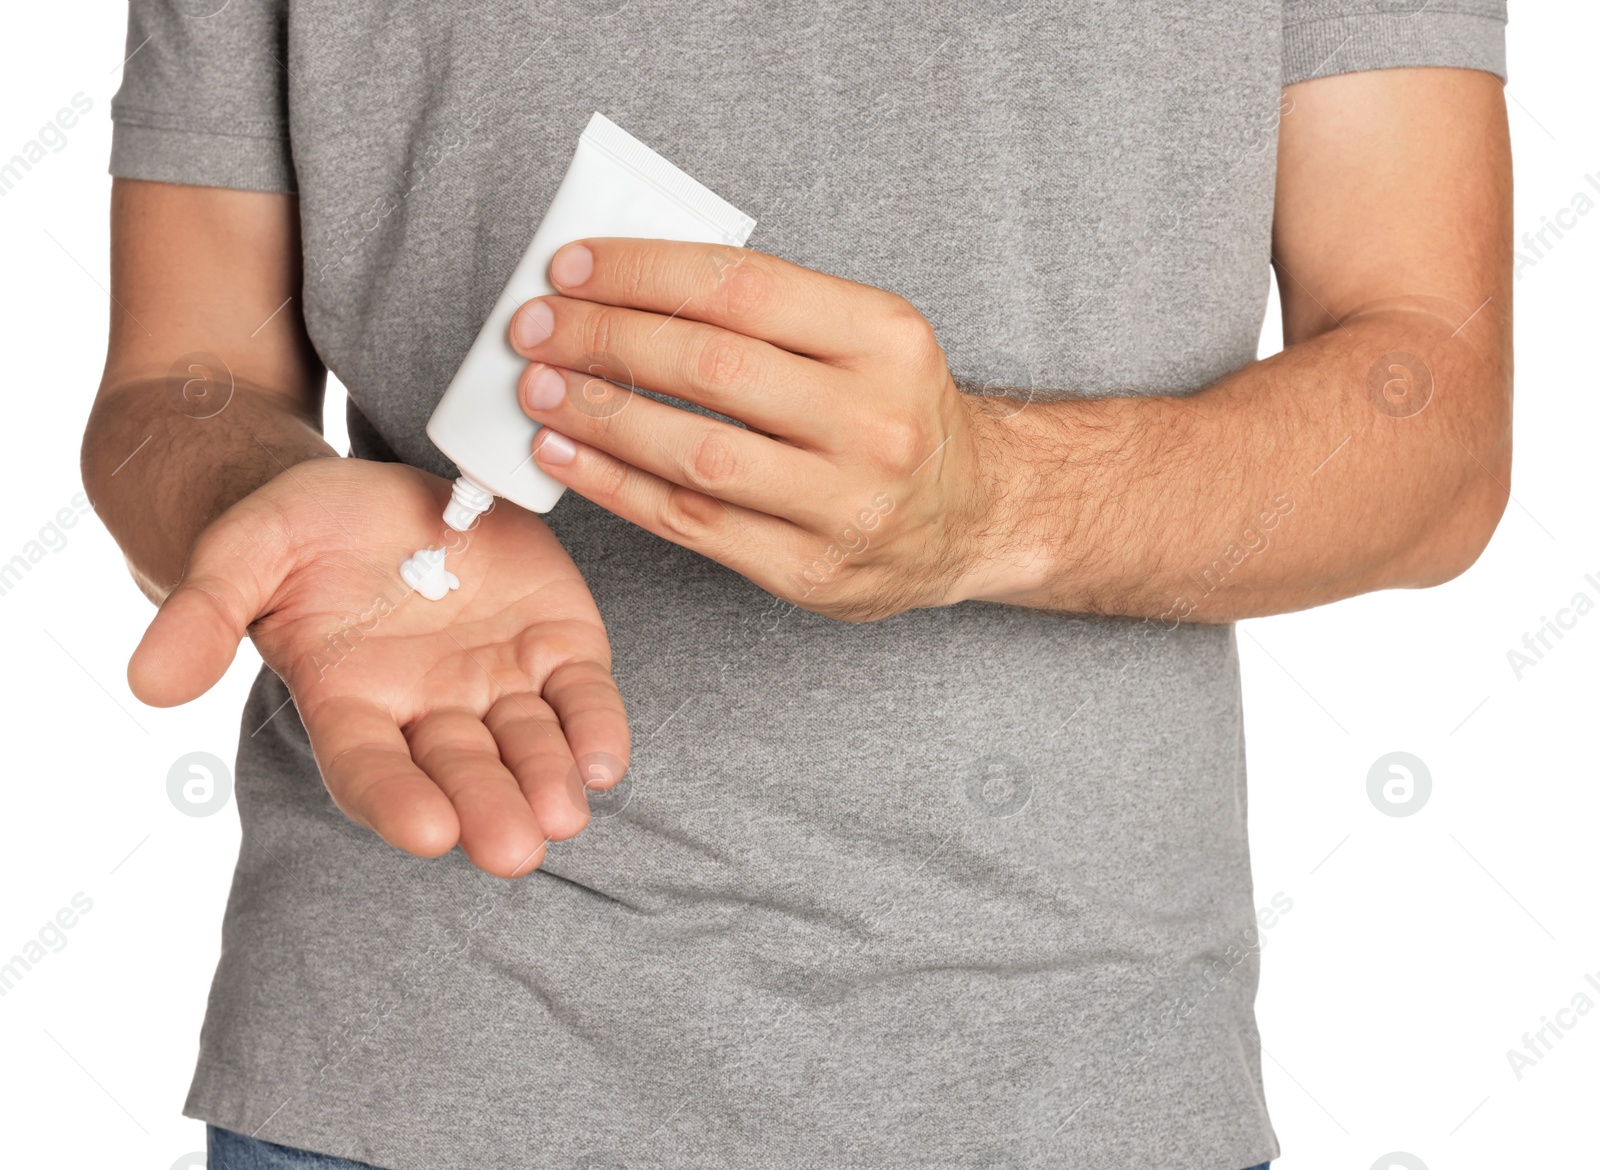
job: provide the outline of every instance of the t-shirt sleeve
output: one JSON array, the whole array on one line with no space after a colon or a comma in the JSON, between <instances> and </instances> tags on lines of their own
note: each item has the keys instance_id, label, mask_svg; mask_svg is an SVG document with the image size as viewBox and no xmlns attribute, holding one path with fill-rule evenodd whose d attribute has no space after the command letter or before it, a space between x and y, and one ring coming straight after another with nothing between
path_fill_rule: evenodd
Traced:
<instances>
[{"instance_id":1,"label":"t-shirt sleeve","mask_svg":"<svg viewBox=\"0 0 1600 1170\"><path fill-rule=\"evenodd\" d=\"M117 177L275 192L296 190L288 125L286 0L131 0L123 81L111 104L113 132L110 172Z\"/></svg>"},{"instance_id":2,"label":"t-shirt sleeve","mask_svg":"<svg viewBox=\"0 0 1600 1170\"><path fill-rule=\"evenodd\" d=\"M1283 85L1336 74L1409 66L1437 66L1479 69L1506 78L1505 40L1506 0L1283 0Z\"/></svg>"}]
</instances>

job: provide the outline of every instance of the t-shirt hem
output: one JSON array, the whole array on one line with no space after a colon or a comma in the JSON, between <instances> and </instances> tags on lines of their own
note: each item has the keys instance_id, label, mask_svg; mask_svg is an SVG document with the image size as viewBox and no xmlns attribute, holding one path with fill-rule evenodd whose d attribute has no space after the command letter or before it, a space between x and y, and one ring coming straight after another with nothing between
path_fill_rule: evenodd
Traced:
<instances>
[{"instance_id":1,"label":"t-shirt hem","mask_svg":"<svg viewBox=\"0 0 1600 1170\"><path fill-rule=\"evenodd\" d=\"M1282 84L1287 85L1332 75L1390 68L1425 66L1479 69L1507 80L1504 20L1476 13L1427 9L1410 15L1375 13L1320 17L1284 26Z\"/></svg>"},{"instance_id":2,"label":"t-shirt hem","mask_svg":"<svg viewBox=\"0 0 1600 1170\"><path fill-rule=\"evenodd\" d=\"M297 186L286 137L252 133L233 133L149 125L119 117L114 122L109 172L116 177L160 182L239 189L273 193L296 193Z\"/></svg>"},{"instance_id":3,"label":"t-shirt hem","mask_svg":"<svg viewBox=\"0 0 1600 1170\"><path fill-rule=\"evenodd\" d=\"M181 1112L184 1117L264 1141L323 1156L364 1163L379 1170L420 1170L420 1163L377 1161L380 1156L372 1150L328 1139L327 1134L315 1134L301 1130L290 1133L272 1127L273 1117L256 1115L242 1095L218 1090L212 1083L202 1088L202 1075L199 1071Z\"/></svg>"},{"instance_id":4,"label":"t-shirt hem","mask_svg":"<svg viewBox=\"0 0 1600 1170\"><path fill-rule=\"evenodd\" d=\"M288 1127L272 1124L277 1118L276 1110L261 1121L262 1111L246 1092L227 1088L228 1076L201 1063L182 1111L187 1118L292 1149L359 1162L379 1170L467 1170L465 1164L447 1163L448 1153L420 1150L406 1143L355 1141L337 1135L334 1128L321 1123ZM1267 1143L1244 1154L1212 1151L1193 1156L1197 1164L1235 1170L1277 1161L1281 1154L1281 1145L1270 1131L1261 1137ZM809 1159L760 1162L766 1170L892 1170L902 1165L887 1154L881 1163L865 1162L840 1163ZM708 1170L720 1164L714 1158L700 1169Z\"/></svg>"}]
</instances>

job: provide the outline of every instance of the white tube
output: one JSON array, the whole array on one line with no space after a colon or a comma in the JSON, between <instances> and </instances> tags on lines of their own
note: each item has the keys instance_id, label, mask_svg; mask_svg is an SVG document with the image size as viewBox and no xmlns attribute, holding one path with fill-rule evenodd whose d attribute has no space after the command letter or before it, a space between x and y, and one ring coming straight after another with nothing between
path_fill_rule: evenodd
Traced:
<instances>
[{"instance_id":1,"label":"white tube","mask_svg":"<svg viewBox=\"0 0 1600 1170\"><path fill-rule=\"evenodd\" d=\"M499 496L538 513L550 510L565 489L534 464L530 446L539 426L521 411L515 386L527 362L511 348L507 330L517 307L531 298L556 293L547 276L550 261L560 245L586 237L634 237L743 245L756 222L735 208L596 112L581 135L576 153L539 227L430 419L426 434L461 471L444 522L462 532Z\"/></svg>"}]
</instances>

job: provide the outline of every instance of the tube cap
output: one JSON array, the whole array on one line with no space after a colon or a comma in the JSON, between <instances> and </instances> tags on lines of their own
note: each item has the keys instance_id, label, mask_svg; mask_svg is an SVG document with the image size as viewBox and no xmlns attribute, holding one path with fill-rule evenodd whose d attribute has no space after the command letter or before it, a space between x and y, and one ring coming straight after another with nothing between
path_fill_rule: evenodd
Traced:
<instances>
[{"instance_id":1,"label":"tube cap","mask_svg":"<svg viewBox=\"0 0 1600 1170\"><path fill-rule=\"evenodd\" d=\"M463 474L455 482L452 488L451 500L444 510L443 519L446 525L457 532L466 532L478 518L491 507L495 498L492 493Z\"/></svg>"}]
</instances>

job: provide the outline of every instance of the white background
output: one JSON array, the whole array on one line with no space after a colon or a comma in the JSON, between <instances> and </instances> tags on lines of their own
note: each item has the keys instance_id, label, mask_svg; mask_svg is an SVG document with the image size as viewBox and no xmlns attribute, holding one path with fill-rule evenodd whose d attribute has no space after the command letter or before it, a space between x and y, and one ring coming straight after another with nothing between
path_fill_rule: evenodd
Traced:
<instances>
[{"instance_id":1,"label":"white background","mask_svg":"<svg viewBox=\"0 0 1600 1170\"><path fill-rule=\"evenodd\" d=\"M1580 591L1600 602L1600 544L1595 523L1600 214L1592 214L1519 277L1517 301L1517 442L1514 499L1486 555L1465 577L1431 592L1382 594L1242 626L1257 902L1283 891L1294 906L1267 935L1259 1008L1269 1100L1288 1170L1372 1167L1387 1151L1408 1151L1430 1169L1595 1164L1595 1091L1600 1082L1600 1011L1585 1018L1518 1080L1505 1054L1584 989L1600 1005L1600 927L1594 846L1600 611L1585 618L1518 680L1506 654ZM89 515L0 601L7 780L0 834L0 962L19 950L79 892L94 906L0 1001L0 1104L6 1165L166 1169L204 1144L201 1126L178 1115L191 1071L239 832L233 806L205 819L179 814L165 792L168 769L181 754L203 749L232 762L242 698L258 662L247 646L222 686L183 710L146 710L126 690L123 665L150 613L104 529ZM8 477L0 526L0 563L17 553L79 492L78 441L103 360L107 301L108 108L123 58L124 8L105 0L79 5L16 5L6 15L7 68L0 74L0 161L12 155L79 92L94 109L0 201ZM1510 39L1518 237L1568 205L1600 163L1593 49L1600 27L1593 5L1514 5ZM1434 781L1429 803L1406 819L1382 815L1367 798L1368 768L1395 749L1423 759ZM1274 303L1263 338L1263 354L1279 347Z\"/></svg>"}]
</instances>

